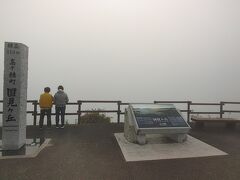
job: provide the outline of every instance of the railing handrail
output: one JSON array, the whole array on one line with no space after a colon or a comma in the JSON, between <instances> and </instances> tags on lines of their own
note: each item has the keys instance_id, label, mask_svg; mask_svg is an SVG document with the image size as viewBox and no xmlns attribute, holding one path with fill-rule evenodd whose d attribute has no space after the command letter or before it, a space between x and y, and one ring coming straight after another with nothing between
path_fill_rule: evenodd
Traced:
<instances>
[{"instance_id":1,"label":"railing handrail","mask_svg":"<svg viewBox=\"0 0 240 180\"><path fill-rule=\"evenodd\" d=\"M206 106L210 105L217 106L221 105L221 103L191 103L191 105L208 105Z\"/></svg>"},{"instance_id":2,"label":"railing handrail","mask_svg":"<svg viewBox=\"0 0 240 180\"><path fill-rule=\"evenodd\" d=\"M182 104L187 103L191 103L191 101L174 101L170 100L172 101L154 101L154 103L184 103Z\"/></svg>"},{"instance_id":3,"label":"railing handrail","mask_svg":"<svg viewBox=\"0 0 240 180\"><path fill-rule=\"evenodd\" d=\"M119 100L115 101L109 100L78 100L78 102L87 103L117 103L122 101Z\"/></svg>"},{"instance_id":4,"label":"railing handrail","mask_svg":"<svg viewBox=\"0 0 240 180\"><path fill-rule=\"evenodd\" d=\"M228 104L240 104L240 102L230 102L226 101L222 101L219 103Z\"/></svg>"}]
</instances>

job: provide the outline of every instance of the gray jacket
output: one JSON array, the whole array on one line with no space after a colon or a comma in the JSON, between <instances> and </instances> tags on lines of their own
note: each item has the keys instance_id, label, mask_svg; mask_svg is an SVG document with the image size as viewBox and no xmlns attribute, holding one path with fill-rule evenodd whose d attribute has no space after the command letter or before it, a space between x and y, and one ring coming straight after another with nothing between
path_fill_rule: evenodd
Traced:
<instances>
[{"instance_id":1,"label":"gray jacket","mask_svg":"<svg viewBox=\"0 0 240 180\"><path fill-rule=\"evenodd\" d=\"M69 100L67 95L64 91L60 90L57 91L59 92L55 93L54 98L54 100L55 106L60 107L62 107L66 105L66 102L67 104Z\"/></svg>"}]
</instances>

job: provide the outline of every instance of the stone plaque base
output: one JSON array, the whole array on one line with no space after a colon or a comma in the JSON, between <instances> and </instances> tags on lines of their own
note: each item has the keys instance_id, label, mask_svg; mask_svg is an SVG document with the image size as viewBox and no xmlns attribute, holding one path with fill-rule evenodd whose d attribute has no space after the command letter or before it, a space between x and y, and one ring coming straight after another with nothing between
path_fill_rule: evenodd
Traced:
<instances>
[{"instance_id":1,"label":"stone plaque base","mask_svg":"<svg viewBox=\"0 0 240 180\"><path fill-rule=\"evenodd\" d=\"M2 148L5 150L15 150L19 149L23 146L25 145L26 139L25 139L21 137L26 137L26 129L23 131L21 133L24 133L24 136L21 136L19 130L19 128L17 127L5 127L1 130L3 131L2 138Z\"/></svg>"},{"instance_id":2,"label":"stone plaque base","mask_svg":"<svg viewBox=\"0 0 240 180\"><path fill-rule=\"evenodd\" d=\"M0 159L6 159L23 158L33 158L37 156L40 151L48 145L51 139L39 138L35 138L33 139L26 139L26 144L25 144L20 148L16 150L6 150L2 149L2 140L0 140Z\"/></svg>"}]
</instances>

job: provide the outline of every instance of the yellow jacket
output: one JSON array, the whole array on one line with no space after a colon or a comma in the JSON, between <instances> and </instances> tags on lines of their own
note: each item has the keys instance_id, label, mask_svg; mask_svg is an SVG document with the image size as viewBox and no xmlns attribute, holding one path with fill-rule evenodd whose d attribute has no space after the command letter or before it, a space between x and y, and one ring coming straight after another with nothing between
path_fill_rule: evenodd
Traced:
<instances>
[{"instance_id":1,"label":"yellow jacket","mask_svg":"<svg viewBox=\"0 0 240 180\"><path fill-rule=\"evenodd\" d=\"M48 93L44 93L40 95L39 104L40 108L52 108L53 103L54 99L52 95Z\"/></svg>"}]
</instances>

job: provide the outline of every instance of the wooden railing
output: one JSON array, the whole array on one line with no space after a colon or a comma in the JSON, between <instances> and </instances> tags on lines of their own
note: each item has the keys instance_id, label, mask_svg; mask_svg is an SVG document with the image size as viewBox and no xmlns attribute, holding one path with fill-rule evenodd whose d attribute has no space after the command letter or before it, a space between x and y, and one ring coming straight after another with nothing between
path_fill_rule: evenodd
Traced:
<instances>
[{"instance_id":1,"label":"wooden railing","mask_svg":"<svg viewBox=\"0 0 240 180\"><path fill-rule=\"evenodd\" d=\"M119 100L115 101L111 101L103 100L104 101L96 100L78 100L77 102L73 102L67 103L67 106L74 105L72 106L77 106L77 112L66 112L66 115L74 115L78 117L78 124L82 123L81 122L81 115L84 113L98 112L101 113L116 113L117 115L117 123L120 123L120 116L125 113L121 111L121 107L131 104L132 103L123 103L123 102ZM240 102L228 102L222 101L219 103L194 103L191 101L155 101L152 103L159 104L182 104L186 106L186 108L184 109L180 109L181 112L186 113L188 123L190 120L190 115L193 114L217 114L221 118L223 117L224 113L240 113L240 110L233 110L229 109L225 111L224 106L230 104L240 105ZM106 104L114 104L116 105L116 109L105 110L101 109L97 110L82 110L82 105L87 103L95 104L97 103ZM33 125L36 126L37 122L37 118L40 114L39 108L39 104L37 100L28 100L27 103L30 104L30 102L33 106L33 110L31 111L27 111L28 114L32 114L33 118ZM191 108L195 106L219 106L219 111L195 111ZM0 103L3 103L2 99L1 101L0 99ZM4 112L0 111L0 115ZM56 113L52 113L53 116Z\"/></svg>"}]
</instances>

